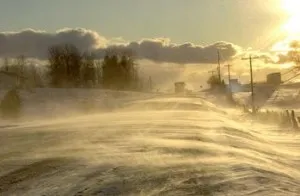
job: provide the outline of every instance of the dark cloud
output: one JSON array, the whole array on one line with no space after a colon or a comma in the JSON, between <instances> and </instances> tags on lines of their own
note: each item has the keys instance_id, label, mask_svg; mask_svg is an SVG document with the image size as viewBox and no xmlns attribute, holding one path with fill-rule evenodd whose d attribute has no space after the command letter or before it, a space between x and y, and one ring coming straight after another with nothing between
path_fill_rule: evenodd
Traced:
<instances>
[{"instance_id":1,"label":"dark cloud","mask_svg":"<svg viewBox=\"0 0 300 196\"><path fill-rule=\"evenodd\" d=\"M80 49L84 51L89 50L93 50L102 46L105 46L106 42L105 38L96 33L96 32L80 28L75 29L63 29L58 31L54 33L48 33L43 31L39 31L28 29L18 32L4 32L0 33L0 57L15 57L19 55L23 55L27 57L42 59L46 58L48 48L52 45L64 43L71 43Z\"/></svg>"},{"instance_id":2,"label":"dark cloud","mask_svg":"<svg viewBox=\"0 0 300 196\"><path fill-rule=\"evenodd\" d=\"M181 64L202 63L217 63L217 50L220 50L221 61L231 60L230 59L237 55L240 49L239 47L233 44L225 42L220 42L216 43L206 46L201 46L195 45L191 43L180 44L173 44L168 41L170 40L158 39L149 39L138 42L132 42L128 44L116 47L122 49L127 49L133 51L138 58L151 60L153 61L163 63L161 62L177 63Z\"/></svg>"},{"instance_id":3,"label":"dark cloud","mask_svg":"<svg viewBox=\"0 0 300 196\"><path fill-rule=\"evenodd\" d=\"M240 47L231 43L225 42L218 42L210 45L204 46L195 45L191 43L177 44L171 43L169 39L145 39L139 42L131 42L123 44L117 44L112 40L111 42L98 34L97 32L80 28L75 29L64 29L54 33L50 33L29 29L18 32L4 32L0 33L0 57L15 57L19 55L23 55L27 57L42 59L47 58L47 50L51 45L67 43L72 43L82 51L94 51L99 58L103 57L105 53L106 49L127 50L132 50L138 59L145 59L157 62L163 62L184 64L197 63L217 63L217 50L220 49L221 59L223 62L231 59L241 51Z\"/></svg>"}]
</instances>

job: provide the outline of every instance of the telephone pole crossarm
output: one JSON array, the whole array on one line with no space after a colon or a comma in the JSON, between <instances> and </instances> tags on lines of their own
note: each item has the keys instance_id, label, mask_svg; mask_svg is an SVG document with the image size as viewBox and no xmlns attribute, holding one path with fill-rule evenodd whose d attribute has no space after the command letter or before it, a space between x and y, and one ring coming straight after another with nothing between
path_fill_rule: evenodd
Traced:
<instances>
[{"instance_id":1,"label":"telephone pole crossarm","mask_svg":"<svg viewBox=\"0 0 300 196\"><path fill-rule=\"evenodd\" d=\"M252 60L256 59L260 59L260 57L256 56L257 57L247 57L240 59L243 60L249 60L251 58Z\"/></svg>"}]
</instances>

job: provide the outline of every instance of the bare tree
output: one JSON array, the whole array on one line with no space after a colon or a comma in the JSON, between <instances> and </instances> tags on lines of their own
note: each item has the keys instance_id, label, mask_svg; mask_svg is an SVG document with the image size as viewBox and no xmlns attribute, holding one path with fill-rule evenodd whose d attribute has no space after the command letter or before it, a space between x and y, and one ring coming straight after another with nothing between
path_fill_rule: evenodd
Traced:
<instances>
[{"instance_id":1,"label":"bare tree","mask_svg":"<svg viewBox=\"0 0 300 196\"><path fill-rule=\"evenodd\" d=\"M109 49L106 54L103 61L102 66L102 84L104 88L116 89L121 90L137 90L141 88L138 76L137 66L136 66L134 57L133 56L131 51L119 51L111 49Z\"/></svg>"},{"instance_id":2,"label":"bare tree","mask_svg":"<svg viewBox=\"0 0 300 196\"><path fill-rule=\"evenodd\" d=\"M5 71L9 71L9 69L10 63L8 58L7 57L5 58L4 59L2 67L2 70Z\"/></svg>"},{"instance_id":3,"label":"bare tree","mask_svg":"<svg viewBox=\"0 0 300 196\"><path fill-rule=\"evenodd\" d=\"M96 73L95 56L93 53L89 53L87 52L85 53L84 53L82 58L81 75L81 80L82 84L86 87L92 87L96 85Z\"/></svg>"},{"instance_id":4,"label":"bare tree","mask_svg":"<svg viewBox=\"0 0 300 196\"><path fill-rule=\"evenodd\" d=\"M292 50L288 52L288 56L290 61L294 62L297 65L295 66L300 66L300 41L293 41L290 45L290 46Z\"/></svg>"},{"instance_id":5,"label":"bare tree","mask_svg":"<svg viewBox=\"0 0 300 196\"><path fill-rule=\"evenodd\" d=\"M48 58L50 66L49 67L49 75L51 79L50 80L51 85L57 87L69 86L73 86L74 87L79 85L80 83L80 72L82 61L82 57L79 51L74 45L70 44L66 44L62 45L59 45L53 46L49 48L49 54Z\"/></svg>"}]
</instances>

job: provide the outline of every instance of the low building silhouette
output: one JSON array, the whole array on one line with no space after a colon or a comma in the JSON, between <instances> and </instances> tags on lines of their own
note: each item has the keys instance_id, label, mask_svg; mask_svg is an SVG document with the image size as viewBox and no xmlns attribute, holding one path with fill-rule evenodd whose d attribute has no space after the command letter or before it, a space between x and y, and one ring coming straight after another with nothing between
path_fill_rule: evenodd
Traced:
<instances>
[{"instance_id":1,"label":"low building silhouette","mask_svg":"<svg viewBox=\"0 0 300 196\"><path fill-rule=\"evenodd\" d=\"M175 93L184 93L185 91L185 86L186 86L185 82L176 82L174 83L175 87Z\"/></svg>"},{"instance_id":2,"label":"low building silhouette","mask_svg":"<svg viewBox=\"0 0 300 196\"><path fill-rule=\"evenodd\" d=\"M280 85L282 83L281 74L280 72L275 72L277 73L272 73L268 74L266 79L268 84L275 85Z\"/></svg>"}]
</instances>

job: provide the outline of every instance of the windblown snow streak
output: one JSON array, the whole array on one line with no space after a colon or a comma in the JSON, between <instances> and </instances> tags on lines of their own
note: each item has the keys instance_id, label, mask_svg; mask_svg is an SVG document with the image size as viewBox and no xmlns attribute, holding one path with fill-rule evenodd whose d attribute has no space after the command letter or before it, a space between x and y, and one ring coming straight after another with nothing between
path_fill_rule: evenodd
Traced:
<instances>
[{"instance_id":1,"label":"windblown snow streak","mask_svg":"<svg viewBox=\"0 0 300 196\"><path fill-rule=\"evenodd\" d=\"M18 124L14 126L1 127L0 136L0 195L151 195L298 195L300 188L300 136L296 133L286 133L278 131L275 127L271 127L258 124L251 124L244 119L233 121L232 114L198 98L170 98L166 97L132 102L120 111L82 116L78 117Z\"/></svg>"}]
</instances>

